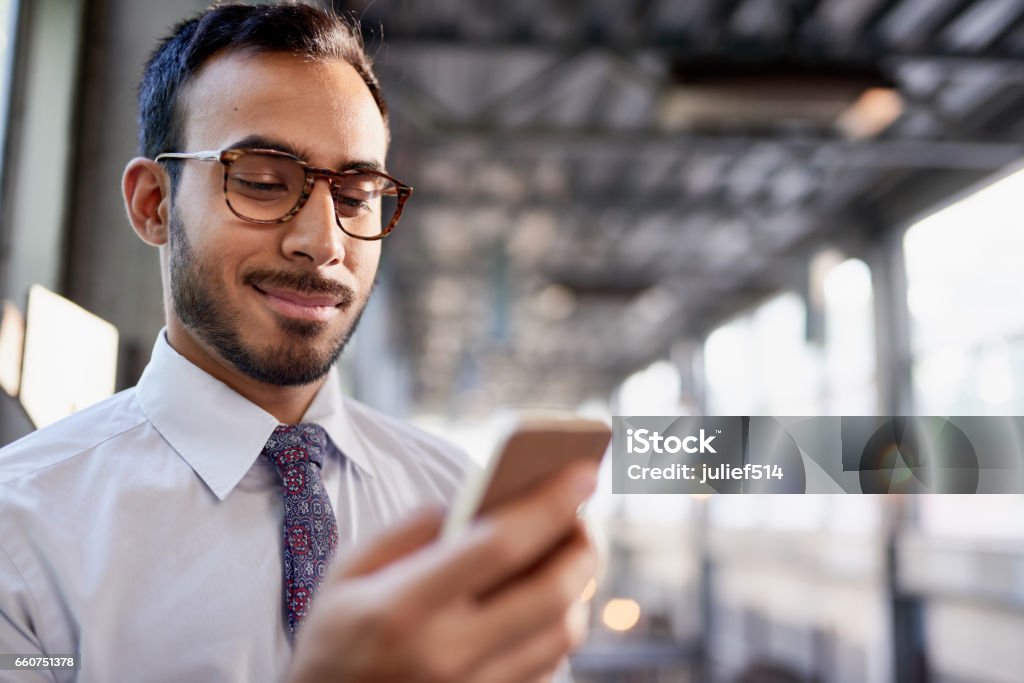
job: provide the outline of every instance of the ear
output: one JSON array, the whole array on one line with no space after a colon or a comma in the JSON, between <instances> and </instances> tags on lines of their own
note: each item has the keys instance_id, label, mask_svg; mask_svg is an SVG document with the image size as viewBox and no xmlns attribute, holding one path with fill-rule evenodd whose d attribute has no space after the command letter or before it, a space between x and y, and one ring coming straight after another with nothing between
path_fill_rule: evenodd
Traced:
<instances>
[{"instance_id":1,"label":"ear","mask_svg":"<svg viewBox=\"0 0 1024 683\"><path fill-rule=\"evenodd\" d=\"M138 157L131 160L126 167L122 180L122 189L128 218L136 232L143 241L154 246L161 246L167 243L168 238L170 199L170 182L167 173L156 161Z\"/></svg>"}]
</instances>

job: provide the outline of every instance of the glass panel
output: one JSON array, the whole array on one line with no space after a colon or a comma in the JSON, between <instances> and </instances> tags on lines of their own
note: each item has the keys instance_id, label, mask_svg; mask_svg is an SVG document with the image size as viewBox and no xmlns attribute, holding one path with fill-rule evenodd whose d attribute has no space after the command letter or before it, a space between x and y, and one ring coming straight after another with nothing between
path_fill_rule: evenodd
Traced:
<instances>
[{"instance_id":1,"label":"glass panel","mask_svg":"<svg viewBox=\"0 0 1024 683\"><path fill-rule=\"evenodd\" d=\"M719 327L708 336L705 346L705 367L707 386L707 411L713 415L817 415L820 404L821 359L819 350L806 344L804 337L806 312L801 298L792 292L774 297L751 312Z\"/></svg>"},{"instance_id":2,"label":"glass panel","mask_svg":"<svg viewBox=\"0 0 1024 683\"><path fill-rule=\"evenodd\" d=\"M1016 293L1024 290L1024 272L1019 259L1024 250L1024 234L1019 225L1019 198L1024 191L1024 173L1018 172L919 222L908 230L904 242L914 363L913 374L917 412L921 414L1021 414L1024 410L1024 308L1015 301Z\"/></svg>"},{"instance_id":3,"label":"glass panel","mask_svg":"<svg viewBox=\"0 0 1024 683\"><path fill-rule=\"evenodd\" d=\"M861 260L849 259L833 267L825 277L825 351L826 399L823 414L848 415L874 414L878 411L873 290L870 269Z\"/></svg>"}]
</instances>

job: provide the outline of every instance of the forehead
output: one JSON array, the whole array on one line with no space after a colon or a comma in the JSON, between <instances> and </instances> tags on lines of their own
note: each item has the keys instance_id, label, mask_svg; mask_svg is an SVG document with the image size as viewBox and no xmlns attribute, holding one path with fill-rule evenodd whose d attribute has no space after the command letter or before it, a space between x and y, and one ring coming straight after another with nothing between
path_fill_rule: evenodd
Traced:
<instances>
[{"instance_id":1,"label":"forehead","mask_svg":"<svg viewBox=\"0 0 1024 683\"><path fill-rule=\"evenodd\" d=\"M344 60L310 60L282 53L235 52L215 56L204 65L183 93L181 103L184 114L186 151L221 149L247 137L260 136L306 152L311 163L334 168L352 160L379 161L383 166L387 145L387 132L380 112L368 88L356 70Z\"/></svg>"}]
</instances>

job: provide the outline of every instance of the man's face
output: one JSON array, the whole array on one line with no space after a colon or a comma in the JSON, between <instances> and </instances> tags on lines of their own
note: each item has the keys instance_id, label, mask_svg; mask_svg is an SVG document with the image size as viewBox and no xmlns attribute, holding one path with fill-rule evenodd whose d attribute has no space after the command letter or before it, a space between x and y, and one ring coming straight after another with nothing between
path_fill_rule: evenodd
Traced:
<instances>
[{"instance_id":1,"label":"man's face","mask_svg":"<svg viewBox=\"0 0 1024 683\"><path fill-rule=\"evenodd\" d=\"M202 352L262 383L290 386L312 382L326 374L354 329L372 288L380 253L380 242L356 240L338 229L327 182L320 180L299 215L282 224L255 224L236 217L224 203L222 164L183 160L178 188L172 204L169 263L173 313ZM388 142L384 123L370 92L356 71L344 61L310 62L285 54L240 52L216 57L205 65L184 95L186 134L185 152L238 147L275 147L291 152L316 167L339 169L366 161L383 167Z\"/></svg>"}]
</instances>

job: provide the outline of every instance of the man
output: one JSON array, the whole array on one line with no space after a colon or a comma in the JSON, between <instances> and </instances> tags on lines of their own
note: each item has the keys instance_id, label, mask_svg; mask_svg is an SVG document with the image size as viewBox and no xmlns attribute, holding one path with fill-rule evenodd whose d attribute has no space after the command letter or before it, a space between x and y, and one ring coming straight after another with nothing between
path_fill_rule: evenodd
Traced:
<instances>
[{"instance_id":1,"label":"man","mask_svg":"<svg viewBox=\"0 0 1024 683\"><path fill-rule=\"evenodd\" d=\"M452 545L436 543L440 505L451 498L467 466L462 454L440 441L341 396L332 367L371 293L383 237L394 225L411 190L384 171L388 142L387 109L355 31L333 16L302 5L223 6L180 24L146 65L140 91L140 156L127 164L122 185L130 223L143 240L159 249L167 320L140 385L24 439L0 452L0 654L78 655L79 671L0 671L0 681L516 681L545 679L582 636L575 600L594 571L594 554L574 514L595 485L593 469L574 469L479 523ZM337 545L344 551L328 566Z\"/></svg>"}]
</instances>

